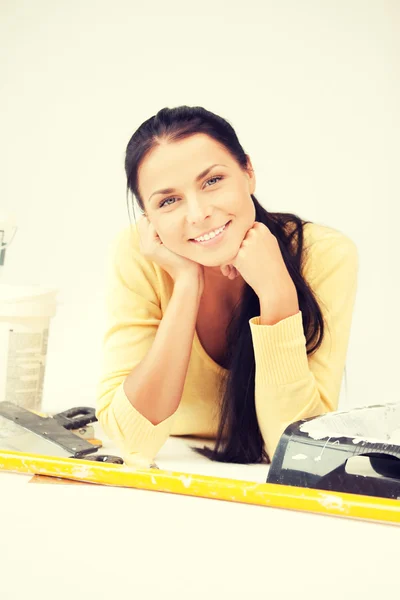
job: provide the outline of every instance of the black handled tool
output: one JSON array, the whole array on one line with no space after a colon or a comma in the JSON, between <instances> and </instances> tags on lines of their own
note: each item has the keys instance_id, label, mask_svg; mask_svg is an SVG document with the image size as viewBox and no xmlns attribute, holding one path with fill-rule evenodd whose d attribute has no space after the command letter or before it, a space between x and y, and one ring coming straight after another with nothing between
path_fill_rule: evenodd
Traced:
<instances>
[{"instance_id":1,"label":"black handled tool","mask_svg":"<svg viewBox=\"0 0 400 600\"><path fill-rule=\"evenodd\" d=\"M123 459L117 456L94 454L102 446L98 444L92 444L71 431L77 429L97 420L94 409L90 407L74 407L50 417L42 417L28 410L3 400L0 404L0 417L13 423L12 427L2 427L0 421L0 449L9 449L31 453L84 459L123 464Z\"/></svg>"}]
</instances>

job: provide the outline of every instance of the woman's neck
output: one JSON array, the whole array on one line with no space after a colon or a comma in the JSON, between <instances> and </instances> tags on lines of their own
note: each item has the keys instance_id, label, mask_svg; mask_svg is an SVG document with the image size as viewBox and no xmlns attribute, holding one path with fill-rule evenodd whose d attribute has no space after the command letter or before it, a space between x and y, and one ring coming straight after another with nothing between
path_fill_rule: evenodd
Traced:
<instances>
[{"instance_id":1,"label":"woman's neck","mask_svg":"<svg viewBox=\"0 0 400 600\"><path fill-rule=\"evenodd\" d=\"M223 305L230 309L234 307L240 299L246 284L241 275L232 280L222 274L219 269L219 273L215 270L211 271L206 266L204 269L204 290L202 296L202 300L217 306Z\"/></svg>"}]
</instances>

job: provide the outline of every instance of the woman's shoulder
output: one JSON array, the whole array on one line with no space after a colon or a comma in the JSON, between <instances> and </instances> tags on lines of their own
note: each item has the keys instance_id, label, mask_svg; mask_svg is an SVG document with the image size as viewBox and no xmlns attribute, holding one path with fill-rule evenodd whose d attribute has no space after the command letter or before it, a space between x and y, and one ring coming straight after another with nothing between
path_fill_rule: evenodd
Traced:
<instances>
[{"instance_id":1,"label":"woman's shoulder","mask_svg":"<svg viewBox=\"0 0 400 600\"><path fill-rule=\"evenodd\" d=\"M109 249L109 257L114 268L121 272L131 273L136 273L140 270L145 272L148 277L155 277L155 266L153 262L148 260L142 253L140 249L139 236L136 224L133 223L118 230L111 238Z\"/></svg>"},{"instance_id":2,"label":"woman's shoulder","mask_svg":"<svg viewBox=\"0 0 400 600\"><path fill-rule=\"evenodd\" d=\"M316 222L300 220L302 226L303 238L303 254L306 255L309 253L314 254L319 254L326 249L333 247L339 252L343 249L349 252L357 253L357 247L352 238L336 228ZM298 238L298 222L289 219L284 225L286 233L292 240L294 247L297 248Z\"/></svg>"},{"instance_id":3,"label":"woman's shoulder","mask_svg":"<svg viewBox=\"0 0 400 600\"><path fill-rule=\"evenodd\" d=\"M353 239L348 235L333 227L314 222L305 222L303 225L303 238L304 248L310 248L315 245L322 247L332 245L339 249L340 247L347 248L352 248L356 249L357 247Z\"/></svg>"},{"instance_id":4,"label":"woman's shoulder","mask_svg":"<svg viewBox=\"0 0 400 600\"><path fill-rule=\"evenodd\" d=\"M356 271L358 267L359 257L358 248L354 240L348 235L336 228L319 223L311 222L307 222L303 224L303 263L305 270L311 274L311 271L329 270L333 265L337 266L345 262L353 264Z\"/></svg>"},{"instance_id":5,"label":"woman's shoulder","mask_svg":"<svg viewBox=\"0 0 400 600\"><path fill-rule=\"evenodd\" d=\"M118 230L114 235L111 242L116 251L119 249L123 250L125 247L125 250L128 246L133 247L139 250L139 240L136 222L127 226L126 225Z\"/></svg>"}]
</instances>

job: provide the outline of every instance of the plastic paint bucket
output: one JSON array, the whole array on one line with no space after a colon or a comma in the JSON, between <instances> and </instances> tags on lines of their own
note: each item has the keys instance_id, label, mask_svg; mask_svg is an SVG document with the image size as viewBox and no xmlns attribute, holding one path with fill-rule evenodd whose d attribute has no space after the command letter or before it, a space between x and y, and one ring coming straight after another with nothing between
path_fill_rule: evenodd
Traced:
<instances>
[{"instance_id":1,"label":"plastic paint bucket","mask_svg":"<svg viewBox=\"0 0 400 600\"><path fill-rule=\"evenodd\" d=\"M55 314L57 305L56 301L57 289L33 285L25 286L0 283L0 401L8 401L27 409L40 412L42 405L44 375L45 371L50 320Z\"/></svg>"}]
</instances>

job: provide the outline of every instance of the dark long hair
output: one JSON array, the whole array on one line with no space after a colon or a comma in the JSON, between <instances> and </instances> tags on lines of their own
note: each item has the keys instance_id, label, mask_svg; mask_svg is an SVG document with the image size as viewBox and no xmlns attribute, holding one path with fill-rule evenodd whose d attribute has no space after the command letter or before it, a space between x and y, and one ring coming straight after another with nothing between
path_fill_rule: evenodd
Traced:
<instances>
[{"instance_id":1,"label":"dark long hair","mask_svg":"<svg viewBox=\"0 0 400 600\"><path fill-rule=\"evenodd\" d=\"M244 463L270 462L257 420L255 406L255 360L249 319L260 314L259 298L251 287L246 283L241 301L236 307L227 331L227 374L221 381L220 395L221 401L219 426L214 449L205 448L192 448L213 461ZM139 192L137 175L139 166L148 153L162 141L174 142L198 133L206 134L224 146L243 169L247 168L247 157L232 126L223 118L201 107L180 106L175 108L164 108L143 123L132 136L127 146L125 160L125 168L127 179L127 203L129 190L136 198L140 208L144 212L144 204ZM292 213L271 213L261 206L255 196L251 195L255 208L256 220L265 224L277 239L285 264L296 287L308 354L315 352L322 342L324 331L323 315L311 289L302 275L303 239L303 225L309 222Z\"/></svg>"}]
</instances>

